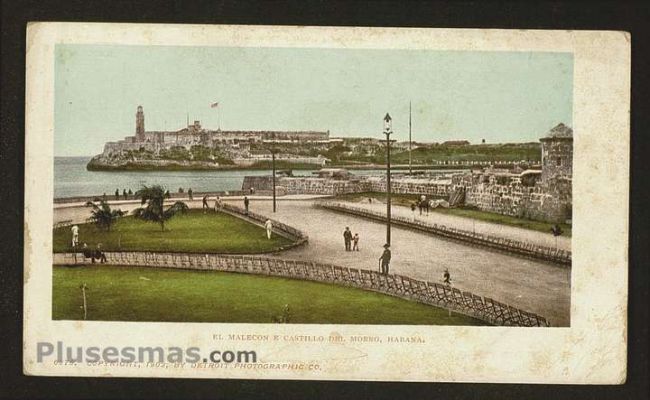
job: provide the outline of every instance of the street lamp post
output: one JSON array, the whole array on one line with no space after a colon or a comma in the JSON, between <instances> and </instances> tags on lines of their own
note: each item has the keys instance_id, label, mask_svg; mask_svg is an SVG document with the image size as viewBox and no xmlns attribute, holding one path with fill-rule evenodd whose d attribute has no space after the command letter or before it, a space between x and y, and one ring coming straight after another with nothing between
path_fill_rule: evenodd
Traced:
<instances>
[{"instance_id":1,"label":"street lamp post","mask_svg":"<svg viewBox=\"0 0 650 400\"><path fill-rule=\"evenodd\" d=\"M412 125L411 114L411 102L409 102L409 148L408 146L409 154L409 175L413 175L412 168L412 140L411 129Z\"/></svg>"},{"instance_id":2,"label":"street lamp post","mask_svg":"<svg viewBox=\"0 0 650 400\"><path fill-rule=\"evenodd\" d=\"M386 154L387 176L387 188L386 192L387 206L387 223L386 240L386 244L391 245L391 181L390 148L390 136L393 132L392 131L392 119L388 113L384 118L384 130L383 132L386 136Z\"/></svg>"},{"instance_id":3,"label":"street lamp post","mask_svg":"<svg viewBox=\"0 0 650 400\"><path fill-rule=\"evenodd\" d=\"M273 213L277 212L276 211L276 178L275 157L275 150L273 147L272 154L272 181L273 201L272 199L273 207Z\"/></svg>"},{"instance_id":4,"label":"street lamp post","mask_svg":"<svg viewBox=\"0 0 650 400\"><path fill-rule=\"evenodd\" d=\"M271 148L272 162L272 199L273 213L277 212L276 211L276 178L275 155L275 151L276 153L275 144L275 133L273 133L272 140Z\"/></svg>"}]
</instances>

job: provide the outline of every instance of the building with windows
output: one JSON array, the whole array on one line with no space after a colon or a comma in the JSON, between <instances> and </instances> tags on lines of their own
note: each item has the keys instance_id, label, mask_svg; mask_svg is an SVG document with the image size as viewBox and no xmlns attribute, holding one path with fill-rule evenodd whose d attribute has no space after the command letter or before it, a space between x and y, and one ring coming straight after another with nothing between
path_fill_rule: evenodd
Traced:
<instances>
[{"instance_id":1,"label":"building with windows","mask_svg":"<svg viewBox=\"0 0 650 400\"><path fill-rule=\"evenodd\" d=\"M573 129L561 123L551 129L546 136L540 139L542 146L542 153L541 157L542 163L542 181L546 182L550 179L557 178L562 178L571 179L572 175L573 141Z\"/></svg>"}]
</instances>

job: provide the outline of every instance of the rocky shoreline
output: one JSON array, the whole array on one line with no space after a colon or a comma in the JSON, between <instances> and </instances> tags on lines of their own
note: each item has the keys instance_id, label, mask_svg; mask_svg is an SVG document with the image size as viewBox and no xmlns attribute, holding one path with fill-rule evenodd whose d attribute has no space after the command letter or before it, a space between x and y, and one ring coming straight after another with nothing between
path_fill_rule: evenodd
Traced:
<instances>
[{"instance_id":1,"label":"rocky shoreline","mask_svg":"<svg viewBox=\"0 0 650 400\"><path fill-rule=\"evenodd\" d=\"M89 161L85 168L89 171L191 171L220 170L246 170L271 169L270 162L260 163L251 165L221 164L213 162L205 161L171 160L135 160L115 162L116 161L108 161L95 157ZM381 170L385 169L385 165L377 164L356 164L336 164L328 165L329 168L344 168L352 170ZM412 165L415 170L457 170L468 169L472 167L471 165L464 165ZM319 166L312 164L288 164L284 162L279 162L275 165L277 169L302 169L309 170L318 169ZM403 170L408 170L408 165L398 165L392 165L392 169L396 171Z\"/></svg>"},{"instance_id":2,"label":"rocky shoreline","mask_svg":"<svg viewBox=\"0 0 650 400\"><path fill-rule=\"evenodd\" d=\"M86 170L91 171L198 171L214 170L216 171L227 170L248 170L271 169L271 163L265 161L246 165L242 164L221 164L217 162L207 161L175 160L162 160L158 159L142 160L107 160L99 155L91 159L86 166ZM298 169L311 170L318 169L320 166L314 164L298 163L290 163L283 161L276 162L276 169Z\"/></svg>"},{"instance_id":3,"label":"rocky shoreline","mask_svg":"<svg viewBox=\"0 0 650 400\"><path fill-rule=\"evenodd\" d=\"M107 162L93 158L86 166L87 171L154 171L169 170L173 171L180 170L218 170L239 169L234 165L221 165L216 163L201 161L186 161L164 160L143 160L119 162Z\"/></svg>"}]
</instances>

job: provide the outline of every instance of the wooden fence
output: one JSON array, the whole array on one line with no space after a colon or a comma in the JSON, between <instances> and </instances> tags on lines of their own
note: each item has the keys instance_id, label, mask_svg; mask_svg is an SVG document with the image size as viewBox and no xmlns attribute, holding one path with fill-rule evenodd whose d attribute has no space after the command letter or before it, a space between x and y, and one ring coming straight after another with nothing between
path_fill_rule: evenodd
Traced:
<instances>
[{"instance_id":1,"label":"wooden fence","mask_svg":"<svg viewBox=\"0 0 650 400\"><path fill-rule=\"evenodd\" d=\"M531 327L545 327L550 325L544 317L504 304L490 298L476 295L451 286L419 280L396 274L383 275L376 271L343 267L330 264L255 256L180 253L135 252L106 252L107 263L114 265L137 266L199 270L206 270L274 276L334 284L368 290L436 306L479 319L493 325ZM88 263L81 254L67 253L54 254L54 264L65 265Z\"/></svg>"},{"instance_id":2,"label":"wooden fence","mask_svg":"<svg viewBox=\"0 0 650 400\"><path fill-rule=\"evenodd\" d=\"M570 266L571 262L571 251L542 246L527 242L520 241L473 232L419 220L398 216L392 216L391 220L393 224L423 231L447 238L466 242L516 254ZM315 206L327 209L385 222L387 217L384 213L373 211L343 203L333 202L316 202Z\"/></svg>"},{"instance_id":3,"label":"wooden fence","mask_svg":"<svg viewBox=\"0 0 650 400\"><path fill-rule=\"evenodd\" d=\"M267 220L271 220L274 231L285 236L289 236L289 238L295 241L292 247L306 243L308 241L308 237L306 233L302 231L276 220L271 219L268 217L251 211L247 212L243 208L227 203L223 203L221 209L221 210L237 216L250 219L263 225Z\"/></svg>"}]
</instances>

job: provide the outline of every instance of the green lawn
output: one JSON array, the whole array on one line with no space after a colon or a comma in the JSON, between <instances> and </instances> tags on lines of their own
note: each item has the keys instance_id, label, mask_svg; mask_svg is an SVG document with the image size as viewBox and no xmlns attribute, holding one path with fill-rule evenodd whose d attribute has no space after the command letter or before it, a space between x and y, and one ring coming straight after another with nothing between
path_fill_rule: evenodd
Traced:
<instances>
[{"instance_id":1,"label":"green lawn","mask_svg":"<svg viewBox=\"0 0 650 400\"><path fill-rule=\"evenodd\" d=\"M431 211L463 217L472 218L483 221L499 224L506 225L548 233L551 233L551 227L556 224L551 223L520 218L510 216L487 212L471 208L437 208L435 209L431 209ZM563 232L561 236L571 237L572 233L571 229L571 225L563 223L559 224Z\"/></svg>"},{"instance_id":2,"label":"green lawn","mask_svg":"<svg viewBox=\"0 0 650 400\"><path fill-rule=\"evenodd\" d=\"M56 320L68 320L83 319L81 284L86 284L88 320L121 321L213 322L270 323L281 314L285 304L290 306L290 323L386 324L463 325L486 325L481 321L454 313L450 316L446 310L373 292L320 283L273 277L217 272L111 266L57 266L53 267L53 300L52 317Z\"/></svg>"},{"instance_id":3,"label":"green lawn","mask_svg":"<svg viewBox=\"0 0 650 400\"><path fill-rule=\"evenodd\" d=\"M511 226L538 231L550 234L550 230L554 223L543 222L482 211L474 208L465 207L455 208L441 208L430 209L431 212L437 212L461 217L470 218L493 223ZM336 200L349 201L363 201L370 197L374 199L379 199L385 202L386 194L377 192L365 192L367 193L345 194L334 197ZM393 194L391 197L392 204L401 206L410 207L411 204L418 199L419 195L403 194ZM563 223L559 224L563 232L561 236L571 237L572 233L571 229L571 225Z\"/></svg>"},{"instance_id":4,"label":"green lawn","mask_svg":"<svg viewBox=\"0 0 650 400\"><path fill-rule=\"evenodd\" d=\"M228 214L211 212L204 215L201 210L192 210L187 213L177 215L165 224L165 231L161 231L159 224L142 221L130 216L119 219L109 232L98 229L94 224L79 224L79 243L86 243L94 249L97 243L102 243L102 248L107 251L155 251L200 252L248 254L274 251L291 244L291 240L275 234L268 240L264 228ZM54 229L53 238L54 253L70 251L71 232L69 227Z\"/></svg>"}]
</instances>

